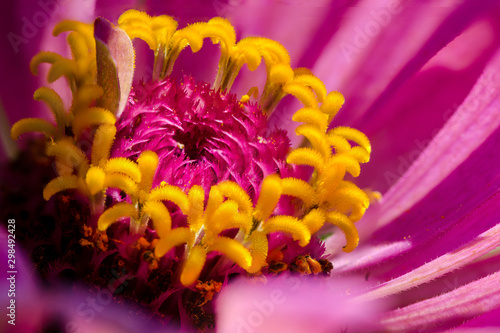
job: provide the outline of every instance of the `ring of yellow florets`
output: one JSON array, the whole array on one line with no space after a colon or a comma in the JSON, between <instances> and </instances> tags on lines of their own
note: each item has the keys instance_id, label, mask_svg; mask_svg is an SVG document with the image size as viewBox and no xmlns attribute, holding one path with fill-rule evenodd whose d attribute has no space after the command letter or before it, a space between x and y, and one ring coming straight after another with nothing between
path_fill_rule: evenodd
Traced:
<instances>
[{"instance_id":1,"label":"ring of yellow florets","mask_svg":"<svg viewBox=\"0 0 500 333\"><path fill-rule=\"evenodd\" d=\"M234 27L226 20L218 17L177 30L177 23L169 16L152 17L136 10L129 10L119 17L118 25L131 39L140 38L148 44L155 54L154 78L163 78L171 73L175 61L183 49L189 45L193 53L201 49L204 39L209 38L220 45L221 55L215 89L229 90L244 63L253 72L264 59L267 71L267 80L258 101L268 115L286 94L294 95L304 106L293 115L293 120L303 124L297 127L296 133L308 139L311 148L300 147L290 152L287 163L314 167L314 172L308 182L293 178L281 178L277 175L268 176L263 181L258 199L253 203L246 191L232 181L221 182L210 189L206 204L204 190L198 186L191 187L187 193L175 186L165 184L152 188L153 179L158 165L158 157L154 152L144 151L135 162L125 158L110 158L109 154L116 134L115 122L116 102L106 99L110 87L103 87L96 71L96 43L93 37L93 26L79 22L65 21L55 27L54 36L69 30L68 41L73 57L68 59L51 52L41 52L31 61L31 70L35 74L40 63L51 63L47 81L52 82L63 76L67 79L73 95L72 107L66 111L59 95L53 89L42 87L35 92L34 98L45 102L54 113L56 124L40 119L23 119L12 126L11 136L16 139L23 133L32 131L44 133L51 140L46 153L55 158L59 176L46 185L43 195L47 200L56 193L68 189L76 189L88 197L98 221L98 230L104 230L121 218L130 218L130 231L143 233L150 220L159 238L153 253L160 258L174 247L185 244L186 256L180 278L182 284L189 286L197 280L209 252L215 251L223 254L250 273L257 273L265 265L268 252L267 235L274 232L287 232L304 247L325 223L333 224L344 231L347 241L344 251L352 251L358 244L358 234L354 223L362 217L369 204L368 196L353 183L344 179L346 172L357 178L360 172L360 163L368 162L371 150L370 143L364 134L351 128L339 127L328 130L328 126L344 102L343 96L337 92L327 93L325 86L318 78L303 69L292 70L287 51L277 42L264 38L245 38L237 42ZM283 194L301 199L302 207L295 216L272 215L277 203ZM174 202L187 218L188 227L172 228L170 213L163 201ZM129 196L131 202L120 202L105 210L104 197L107 188L118 188ZM78 145L93 129L91 153L82 151ZM223 230L238 228L240 232L233 238L221 236ZM253 86L242 101L258 96L258 89Z\"/></svg>"}]
</instances>

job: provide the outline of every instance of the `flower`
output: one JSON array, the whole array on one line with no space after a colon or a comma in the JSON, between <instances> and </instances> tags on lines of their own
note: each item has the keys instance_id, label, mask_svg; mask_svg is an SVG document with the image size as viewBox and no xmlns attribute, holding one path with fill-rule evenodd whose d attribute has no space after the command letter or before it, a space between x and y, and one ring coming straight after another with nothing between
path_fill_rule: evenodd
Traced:
<instances>
[{"instance_id":1,"label":"flower","mask_svg":"<svg viewBox=\"0 0 500 333\"><path fill-rule=\"evenodd\" d=\"M481 7L467 1L450 7L402 6L369 9L358 7L349 10L351 19L345 21L328 46L323 49L316 66L319 73L330 73L331 59L350 65L339 67L338 75L328 75L327 84L343 87L353 99L336 119L358 125L367 133L375 147L373 160L380 163L367 165L367 175L360 183L385 192L382 200L374 205L359 225L362 243L354 252L344 256L337 254L339 240L336 234L327 240L327 251L333 253L334 274L341 273L346 281L351 276L360 276L366 281L360 285L349 285L358 302L386 297L402 308L373 315L374 330L382 327L391 331L431 331L455 326L497 307L494 260L479 257L495 248L496 201L498 169L491 153L497 137L498 122L495 117L496 89L496 56L497 41L492 31L497 13L493 3ZM238 295L240 284L225 288L220 298L219 324L227 331L233 331L224 314L234 303L263 304L261 299L252 298L267 292L265 287L258 293L245 292L236 300L223 295ZM242 322L238 328L257 331L276 324L275 317L251 307L230 315L244 320L256 311L264 326L256 325L254 321ZM417 95L423 88L448 81L452 73L461 79L451 85L449 94L441 90L442 101L431 100L438 94ZM280 318L286 317L292 325L302 318L308 318L306 308L280 307L275 302ZM323 298L306 285L304 291L292 304L321 304ZM493 312L471 321L469 325L492 325ZM426 126L410 126L406 116L427 120ZM312 47L302 61L306 63L317 57L318 48ZM412 44L393 37L394 31L411 35ZM367 84L366 73L373 77L374 67L381 75L375 83ZM390 139L409 137L421 140L434 137L432 142ZM329 323L319 309L314 308L319 314L314 320ZM397 59L395 68L387 58L379 56L381 49L383 54ZM423 50L406 63L404 58L413 56L421 44ZM387 55L387 42L398 52ZM269 292L284 285L268 283ZM429 61L446 43L457 36L455 40ZM270 119L279 123L286 111ZM400 111L417 107L420 113ZM419 29L408 28L409 19L416 25ZM458 49L462 52L459 59L452 58ZM470 267L476 267L477 275L468 273ZM440 132L435 136L431 129L443 127ZM377 142L384 147L398 148L377 150ZM423 25L419 14L431 21ZM320 34L312 43L328 38ZM324 15L334 16L337 12L333 10ZM239 13L236 9L231 14L236 19ZM361 316L367 308L359 306ZM285 294L288 300L293 300L292 294ZM420 107L416 101L426 102ZM483 120L474 125L474 119Z\"/></svg>"},{"instance_id":2,"label":"flower","mask_svg":"<svg viewBox=\"0 0 500 333\"><path fill-rule=\"evenodd\" d=\"M164 320L203 330L214 326L213 297L236 275L255 277L278 274L289 269L304 275L328 275L332 265L322 257L324 248L316 233L327 223L337 226L346 236L344 251L351 252L358 245L358 234L354 223L360 220L369 204L369 196L347 178L360 176L360 164L369 161L371 146L365 134L343 125L327 131L329 124L345 101L339 92L327 92L322 82L304 68L292 69L288 52L278 42L260 37L247 37L238 41L233 27L228 20L217 17L180 28L177 21L167 15L153 16L133 9L123 12L115 25L103 18L96 18L92 24L64 19L53 28L54 37L66 32L71 58L49 51L38 52L29 63L32 74L37 75L42 64L48 64L47 81L53 83L64 77L71 98L68 109L64 105L63 94L50 87L39 87L33 97L47 104L55 121L38 118L24 118L12 125L11 136L15 141L29 132L43 133L46 142L35 139L15 162L28 169L34 164L46 174L55 173L45 185L39 177L33 183L35 193L41 189L46 205L35 198L35 207L45 211L55 225L43 234L24 232L31 227L25 219L19 218L24 241L41 276L48 281L67 273L101 290L110 273L134 282L122 299L135 301L150 308L152 315L165 316ZM213 86L184 75L178 79L173 72L176 61L186 47L196 54L208 38L220 47L218 70ZM310 141L310 147L290 148L285 130L268 128L267 119L286 95L293 96L304 105L292 117L301 124L295 132ZM142 39L154 54L153 79L133 84L135 56L132 39ZM254 72L261 64L266 66L266 82L262 88L253 87L238 100L230 90L244 64ZM5 188L4 200L12 202L5 215L14 215L25 208L8 198L16 192ZM9 163L4 172L10 176L19 172ZM47 245L54 254L38 253Z\"/></svg>"}]
</instances>

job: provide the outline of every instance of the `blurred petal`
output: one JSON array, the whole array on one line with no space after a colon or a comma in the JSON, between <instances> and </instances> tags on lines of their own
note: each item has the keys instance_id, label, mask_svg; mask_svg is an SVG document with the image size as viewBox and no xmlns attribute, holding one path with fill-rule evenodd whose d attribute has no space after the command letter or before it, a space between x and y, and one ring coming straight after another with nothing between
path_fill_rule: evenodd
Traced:
<instances>
[{"instance_id":1,"label":"blurred petal","mask_svg":"<svg viewBox=\"0 0 500 333\"><path fill-rule=\"evenodd\" d=\"M283 278L270 278L264 286L242 280L227 286L222 291L217 303L218 319L217 325L220 332L332 332L366 330L373 330L377 329L376 320L377 314L384 309L384 305L380 303L354 303L351 296L359 287L359 283L353 279L349 280L332 279L322 280L306 279L291 276Z\"/></svg>"},{"instance_id":2,"label":"blurred petal","mask_svg":"<svg viewBox=\"0 0 500 333\"><path fill-rule=\"evenodd\" d=\"M0 60L0 74L2 78L2 85L0 91L0 98L7 112L10 124L27 117L40 116L50 119L50 111L32 98L34 92L39 86L36 81L45 82L45 73L41 71L40 76L35 79L29 70L29 63L32 57L41 50L49 50L57 52L63 50L62 54L69 53L65 39L53 38L52 31L54 25L64 19L75 19L87 22L92 22L94 18L94 12L95 0L78 1L66 1L44 0L36 2L29 0L9 2L5 10L7 15L3 15L1 20L2 31L8 32L10 37L2 39L1 45L2 51Z\"/></svg>"},{"instance_id":3,"label":"blurred petal","mask_svg":"<svg viewBox=\"0 0 500 333\"><path fill-rule=\"evenodd\" d=\"M13 317L9 316L13 311L9 309L4 311L3 319L0 323L0 331L6 332L9 329L16 329L12 332L34 332L36 328L34 321L40 320L41 316L41 308L32 302L32 299L40 297L36 281L34 281L29 259L24 254L21 247L20 242L16 243L15 234L15 229L9 228L9 230L13 230L12 234L8 232L6 227L3 224L0 228L0 267L2 274L0 281L0 287L2 291L0 299L1 303L6 307L11 307L12 301L14 304ZM8 258L9 250L14 253L14 258ZM15 326L7 323L14 318ZM9 247L9 239L14 240Z\"/></svg>"},{"instance_id":4,"label":"blurred petal","mask_svg":"<svg viewBox=\"0 0 500 333\"><path fill-rule=\"evenodd\" d=\"M454 333L497 333L499 329L498 327L484 327L482 328L465 328L453 329L445 332Z\"/></svg>"}]
</instances>

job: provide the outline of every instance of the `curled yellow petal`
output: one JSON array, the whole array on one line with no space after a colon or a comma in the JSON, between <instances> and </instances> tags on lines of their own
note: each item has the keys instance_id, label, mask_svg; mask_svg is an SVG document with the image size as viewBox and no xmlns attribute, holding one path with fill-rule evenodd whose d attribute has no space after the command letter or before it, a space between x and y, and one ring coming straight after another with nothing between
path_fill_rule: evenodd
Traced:
<instances>
[{"instance_id":1,"label":"curled yellow petal","mask_svg":"<svg viewBox=\"0 0 500 333\"><path fill-rule=\"evenodd\" d=\"M150 192L158 164L159 160L158 161L158 156L155 152L151 151L143 151L138 158L137 161L142 177L141 181L139 185L140 189L145 191L146 193Z\"/></svg>"},{"instance_id":2,"label":"curled yellow petal","mask_svg":"<svg viewBox=\"0 0 500 333\"><path fill-rule=\"evenodd\" d=\"M105 231L110 225L114 223L119 219L126 217L131 217L137 219L137 212L135 206L128 203L122 202L116 204L108 209L102 213L97 222L99 231Z\"/></svg>"},{"instance_id":3,"label":"curled yellow petal","mask_svg":"<svg viewBox=\"0 0 500 333\"><path fill-rule=\"evenodd\" d=\"M23 134L29 132L37 132L44 133L48 137L53 138L57 136L58 134L57 128L46 120L35 118L26 118L20 120L13 125L11 129L11 139L16 140Z\"/></svg>"},{"instance_id":4,"label":"curled yellow petal","mask_svg":"<svg viewBox=\"0 0 500 333\"><path fill-rule=\"evenodd\" d=\"M351 146L348 141L344 138L338 135L334 135L330 130L327 134L327 139L330 145L334 148L336 153L338 154L343 153L350 153L352 149Z\"/></svg>"},{"instance_id":5,"label":"curled yellow petal","mask_svg":"<svg viewBox=\"0 0 500 333\"><path fill-rule=\"evenodd\" d=\"M327 135L322 131L315 126L307 124L303 124L296 128L296 134L305 136L309 140L312 145L313 149L321 154L325 159L329 157L332 153L332 149L328 141Z\"/></svg>"},{"instance_id":6,"label":"curled yellow petal","mask_svg":"<svg viewBox=\"0 0 500 333\"><path fill-rule=\"evenodd\" d=\"M321 131L326 131L328 124L328 115L316 108L301 108L293 115L292 120L296 122L301 122L309 124L317 127Z\"/></svg>"},{"instance_id":7,"label":"curled yellow petal","mask_svg":"<svg viewBox=\"0 0 500 333\"><path fill-rule=\"evenodd\" d=\"M332 134L335 134L343 137L347 139L355 142L360 146L364 148L368 153L371 153L371 145L368 138L365 134L358 130L353 128L338 126L340 127L336 127L331 130Z\"/></svg>"},{"instance_id":8,"label":"curled yellow petal","mask_svg":"<svg viewBox=\"0 0 500 333\"><path fill-rule=\"evenodd\" d=\"M38 68L40 64L45 63L53 64L63 58L61 55L57 54L58 53L43 51L45 52L40 52L33 57L30 63L30 70L33 75L38 75Z\"/></svg>"},{"instance_id":9,"label":"curled yellow petal","mask_svg":"<svg viewBox=\"0 0 500 333\"><path fill-rule=\"evenodd\" d=\"M136 183L129 177L123 174L107 174L105 181L105 187L118 188L126 193L131 196L137 196L138 188Z\"/></svg>"},{"instance_id":10,"label":"curled yellow petal","mask_svg":"<svg viewBox=\"0 0 500 333\"><path fill-rule=\"evenodd\" d=\"M246 270L250 268L252 263L252 257L250 251L246 248L239 242L234 239L229 238L225 237L218 237L214 242L209 248L209 251L216 251L221 253L232 260L239 266Z\"/></svg>"},{"instance_id":11,"label":"curled yellow petal","mask_svg":"<svg viewBox=\"0 0 500 333\"><path fill-rule=\"evenodd\" d=\"M199 246L195 246L190 250L188 257L184 262L182 270L180 279L181 283L185 286L189 286L196 282L202 270L206 260L207 252L203 247Z\"/></svg>"},{"instance_id":12,"label":"curled yellow petal","mask_svg":"<svg viewBox=\"0 0 500 333\"><path fill-rule=\"evenodd\" d=\"M296 75L293 80L293 82L299 83L305 86L307 86L311 88L315 93L317 97L318 102L322 103L323 102L327 95L327 90L325 86L321 80L315 76L313 75Z\"/></svg>"},{"instance_id":13,"label":"curled yellow petal","mask_svg":"<svg viewBox=\"0 0 500 333\"><path fill-rule=\"evenodd\" d=\"M222 195L234 201L238 204L240 211L247 214L251 214L253 210L253 205L251 199L246 191L240 186L236 183L232 181L224 181L216 185Z\"/></svg>"},{"instance_id":14,"label":"curled yellow petal","mask_svg":"<svg viewBox=\"0 0 500 333\"><path fill-rule=\"evenodd\" d=\"M85 153L69 140L61 140L47 147L47 156L55 156L59 162L63 163L63 164L72 168L77 168L79 172L79 175L83 177L86 173L89 167L88 161Z\"/></svg>"},{"instance_id":15,"label":"curled yellow petal","mask_svg":"<svg viewBox=\"0 0 500 333\"><path fill-rule=\"evenodd\" d=\"M172 202L176 204L180 208L183 213L187 215L189 211L189 203L187 195L180 188L176 186L170 185L164 185L154 188L151 192L149 198L150 201L162 201L167 200Z\"/></svg>"},{"instance_id":16,"label":"curled yellow petal","mask_svg":"<svg viewBox=\"0 0 500 333\"><path fill-rule=\"evenodd\" d=\"M278 231L287 233L291 234L294 240L298 240L300 246L305 246L310 242L311 234L307 227L303 224L295 217L289 216L279 215L281 216L275 216L271 218L265 223L263 231L265 233L269 233Z\"/></svg>"},{"instance_id":17,"label":"curled yellow petal","mask_svg":"<svg viewBox=\"0 0 500 333\"><path fill-rule=\"evenodd\" d=\"M282 194L281 182L281 178L277 175L269 175L263 180L259 196L257 203L255 207L254 216L255 219L260 221L265 220L271 215L275 208Z\"/></svg>"},{"instance_id":18,"label":"curled yellow petal","mask_svg":"<svg viewBox=\"0 0 500 333\"><path fill-rule=\"evenodd\" d=\"M292 95L298 99L299 101L303 103L305 107L311 108L315 108L319 105L312 91L309 87L303 85L292 81L293 82L286 83L282 88L285 93Z\"/></svg>"},{"instance_id":19,"label":"curled yellow petal","mask_svg":"<svg viewBox=\"0 0 500 333\"><path fill-rule=\"evenodd\" d=\"M270 70L269 79L271 83L283 84L292 80L294 75L293 71L289 65L285 64L278 64L273 66L272 66Z\"/></svg>"},{"instance_id":20,"label":"curled yellow petal","mask_svg":"<svg viewBox=\"0 0 500 333\"><path fill-rule=\"evenodd\" d=\"M75 138L79 138L83 130L91 126L96 125L107 124L114 125L116 121L115 116L108 110L98 107L92 107L84 112L78 113L74 118L72 124Z\"/></svg>"},{"instance_id":21,"label":"curled yellow petal","mask_svg":"<svg viewBox=\"0 0 500 333\"><path fill-rule=\"evenodd\" d=\"M43 190L43 196L45 200L49 200L53 195L61 191L69 189L78 189L79 185L77 176L73 175L65 175L56 178L52 180L47 184Z\"/></svg>"},{"instance_id":22,"label":"curled yellow petal","mask_svg":"<svg viewBox=\"0 0 500 333\"><path fill-rule=\"evenodd\" d=\"M158 243L155 248L155 256L159 258L165 255L169 251L173 248L182 244L189 244L194 240L194 236L190 229L183 227L172 229L167 233L161 237Z\"/></svg>"},{"instance_id":23,"label":"curled yellow petal","mask_svg":"<svg viewBox=\"0 0 500 333\"><path fill-rule=\"evenodd\" d=\"M143 207L143 212L149 215L153 222L153 226L157 233L160 239L166 237L169 233L171 229L171 218L170 214L168 210L162 202L148 201Z\"/></svg>"},{"instance_id":24,"label":"curled yellow petal","mask_svg":"<svg viewBox=\"0 0 500 333\"><path fill-rule=\"evenodd\" d=\"M193 229L198 229L201 225L204 211L204 207L205 193L202 187L197 185L195 185L189 190L188 195L189 207L188 220L189 226Z\"/></svg>"},{"instance_id":25,"label":"curled yellow petal","mask_svg":"<svg viewBox=\"0 0 500 333\"><path fill-rule=\"evenodd\" d=\"M50 68L48 73L47 80L49 83L53 83L58 79L63 76L74 79L78 78L84 74L83 70L79 64L72 60L64 58L61 58L53 64Z\"/></svg>"},{"instance_id":26,"label":"curled yellow petal","mask_svg":"<svg viewBox=\"0 0 500 333\"><path fill-rule=\"evenodd\" d=\"M108 160L106 164L104 169L108 174L115 173L121 173L126 175L136 183L141 183L141 172L137 163L129 159L122 157L115 157L117 158L112 158Z\"/></svg>"},{"instance_id":27,"label":"curled yellow petal","mask_svg":"<svg viewBox=\"0 0 500 333\"><path fill-rule=\"evenodd\" d=\"M353 177L358 177L360 174L360 165L358 161L351 156L347 154L337 154L330 159L329 163L332 164L339 164L344 166L346 171L350 173Z\"/></svg>"},{"instance_id":28,"label":"curled yellow petal","mask_svg":"<svg viewBox=\"0 0 500 333\"><path fill-rule=\"evenodd\" d=\"M306 207L312 206L316 201L316 197L314 189L306 182L300 179L289 177L291 178L283 178L281 183L282 185L282 194L291 196L299 198L302 200Z\"/></svg>"},{"instance_id":29,"label":"curled yellow petal","mask_svg":"<svg viewBox=\"0 0 500 333\"><path fill-rule=\"evenodd\" d=\"M347 154L351 156L355 159L360 163L365 163L369 162L370 158L370 153L364 148L360 146L356 146L352 148Z\"/></svg>"},{"instance_id":30,"label":"curled yellow petal","mask_svg":"<svg viewBox=\"0 0 500 333\"><path fill-rule=\"evenodd\" d=\"M267 266L266 260L268 252L268 242L266 234L258 231L254 231L249 237L248 240L250 243L250 251L252 259L252 264L247 270L248 273L254 274L260 271L262 267Z\"/></svg>"},{"instance_id":31,"label":"curled yellow petal","mask_svg":"<svg viewBox=\"0 0 500 333\"><path fill-rule=\"evenodd\" d=\"M104 124L99 127L94 135L92 144L92 148L91 161L93 165L100 166L104 166L104 162L108 160L112 145L114 141L116 133L116 126L109 124Z\"/></svg>"},{"instance_id":32,"label":"curled yellow petal","mask_svg":"<svg viewBox=\"0 0 500 333\"><path fill-rule=\"evenodd\" d=\"M345 99L344 97L340 92L334 91L329 93L328 94L320 107L321 111L322 111L330 116L330 119L334 117L338 112L344 103Z\"/></svg>"},{"instance_id":33,"label":"curled yellow petal","mask_svg":"<svg viewBox=\"0 0 500 333\"><path fill-rule=\"evenodd\" d=\"M93 37L93 24L89 24L77 21L69 20L65 20L60 22L54 27L53 31L53 35L56 36L64 32L73 31L79 32L84 38L89 48L95 45Z\"/></svg>"},{"instance_id":34,"label":"curled yellow petal","mask_svg":"<svg viewBox=\"0 0 500 333\"><path fill-rule=\"evenodd\" d=\"M209 196L206 209L205 210L205 216L207 220L210 220L212 216L217 209L223 202L224 198L218 186L212 186L209 193Z\"/></svg>"},{"instance_id":35,"label":"curled yellow petal","mask_svg":"<svg viewBox=\"0 0 500 333\"><path fill-rule=\"evenodd\" d=\"M212 217L207 220L206 225L209 230L211 230L217 234L221 231L227 228L227 226L232 219L238 214L238 207L237 203L231 200L226 200L216 209Z\"/></svg>"},{"instance_id":36,"label":"curled yellow petal","mask_svg":"<svg viewBox=\"0 0 500 333\"><path fill-rule=\"evenodd\" d=\"M352 252L357 246L359 242L359 235L357 230L352 221L348 217L343 214L336 212L329 212L326 216L326 221L340 228L345 235L347 243L345 247L344 245L343 251L348 252Z\"/></svg>"},{"instance_id":37,"label":"curled yellow petal","mask_svg":"<svg viewBox=\"0 0 500 333\"><path fill-rule=\"evenodd\" d=\"M368 195L362 190L352 183L347 181L342 181L340 185L336 190L332 196L327 199L330 204L335 207L339 210L344 211L351 210L354 206L359 205L358 212L360 214L359 208L367 209L370 203Z\"/></svg>"},{"instance_id":38,"label":"curled yellow petal","mask_svg":"<svg viewBox=\"0 0 500 333\"><path fill-rule=\"evenodd\" d=\"M323 226L326 221L326 219L325 212L321 209L313 209L302 218L302 222L309 230L311 234L313 234L317 232Z\"/></svg>"},{"instance_id":39,"label":"curled yellow petal","mask_svg":"<svg viewBox=\"0 0 500 333\"><path fill-rule=\"evenodd\" d=\"M306 165L314 167L316 170L320 171L324 169L326 162L324 156L319 152L313 149L309 148L301 147L303 148L298 148L290 152L290 153L287 157L287 163L301 165Z\"/></svg>"},{"instance_id":40,"label":"curled yellow petal","mask_svg":"<svg viewBox=\"0 0 500 333\"><path fill-rule=\"evenodd\" d=\"M67 116L65 112L63 103L61 97L53 89L45 87L41 87L35 91L33 98L38 101L44 101L49 107L53 113L60 131L64 131L64 128L66 124L66 120Z\"/></svg>"},{"instance_id":41,"label":"curled yellow petal","mask_svg":"<svg viewBox=\"0 0 500 333\"><path fill-rule=\"evenodd\" d=\"M91 195L94 195L104 190L104 186L105 182L106 174L102 169L98 167L92 166L88 171L86 175L86 179L85 180L88 188Z\"/></svg>"}]
</instances>

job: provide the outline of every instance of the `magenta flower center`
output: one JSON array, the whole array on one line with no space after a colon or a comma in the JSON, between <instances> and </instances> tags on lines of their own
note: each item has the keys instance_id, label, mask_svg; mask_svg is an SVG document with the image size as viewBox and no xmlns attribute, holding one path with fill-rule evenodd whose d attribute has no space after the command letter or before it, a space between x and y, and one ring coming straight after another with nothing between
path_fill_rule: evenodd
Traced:
<instances>
[{"instance_id":1,"label":"magenta flower center","mask_svg":"<svg viewBox=\"0 0 500 333\"><path fill-rule=\"evenodd\" d=\"M179 80L170 76L161 81L141 83L133 87L127 106L117 123L117 135L112 155L128 157L136 159L142 151L151 150L159 155L159 166L153 186L158 185L161 181L187 189L200 184L208 194L210 187L224 180L233 180L244 188L254 197L257 192L264 177L272 173L288 174L292 171L285 161L289 146L289 140L284 130L268 130L266 117L256 103L240 103L234 94L215 91L207 83L195 82L193 78L185 76Z\"/></svg>"}]
</instances>

